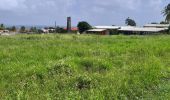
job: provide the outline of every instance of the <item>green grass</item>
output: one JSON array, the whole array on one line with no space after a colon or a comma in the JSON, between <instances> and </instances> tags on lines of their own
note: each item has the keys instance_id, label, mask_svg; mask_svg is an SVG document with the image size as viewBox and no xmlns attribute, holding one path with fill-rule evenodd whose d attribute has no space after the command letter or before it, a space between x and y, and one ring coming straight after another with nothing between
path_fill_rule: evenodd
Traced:
<instances>
[{"instance_id":1,"label":"green grass","mask_svg":"<svg viewBox=\"0 0 170 100\"><path fill-rule=\"evenodd\" d=\"M170 35L144 36L124 36L120 35L116 36L106 36L84 35L18 35L14 36L1 36L0 39L0 100L52 100L56 99L63 100L74 99L72 100L128 100L147 99L165 100L170 99Z\"/></svg>"}]
</instances>

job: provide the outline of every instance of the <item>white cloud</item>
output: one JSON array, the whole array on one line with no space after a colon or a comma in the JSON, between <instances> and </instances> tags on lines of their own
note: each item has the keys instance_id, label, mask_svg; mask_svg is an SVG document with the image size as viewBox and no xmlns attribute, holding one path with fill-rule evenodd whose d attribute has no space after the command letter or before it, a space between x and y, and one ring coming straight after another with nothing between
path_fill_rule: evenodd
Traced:
<instances>
[{"instance_id":1,"label":"white cloud","mask_svg":"<svg viewBox=\"0 0 170 100\"><path fill-rule=\"evenodd\" d=\"M0 9L3 10L11 10L15 9L19 7L23 7L24 5L25 0L0 0Z\"/></svg>"}]
</instances>

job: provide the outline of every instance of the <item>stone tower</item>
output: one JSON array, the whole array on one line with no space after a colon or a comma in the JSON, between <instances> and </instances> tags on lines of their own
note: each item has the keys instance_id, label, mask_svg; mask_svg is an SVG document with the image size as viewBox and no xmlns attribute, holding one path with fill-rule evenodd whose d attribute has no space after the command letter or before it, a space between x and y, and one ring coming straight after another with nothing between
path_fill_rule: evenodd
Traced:
<instances>
[{"instance_id":1,"label":"stone tower","mask_svg":"<svg viewBox=\"0 0 170 100\"><path fill-rule=\"evenodd\" d=\"M71 32L71 17L67 17L67 31L68 33Z\"/></svg>"}]
</instances>

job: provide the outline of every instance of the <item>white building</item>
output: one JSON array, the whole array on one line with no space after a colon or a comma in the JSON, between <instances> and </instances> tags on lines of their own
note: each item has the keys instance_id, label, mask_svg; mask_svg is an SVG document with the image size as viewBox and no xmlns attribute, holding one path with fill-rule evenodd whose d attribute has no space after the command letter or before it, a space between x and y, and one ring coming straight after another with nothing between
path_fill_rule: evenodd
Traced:
<instances>
[{"instance_id":1,"label":"white building","mask_svg":"<svg viewBox=\"0 0 170 100\"><path fill-rule=\"evenodd\" d=\"M166 32L164 31L168 30L169 23L168 25L166 24L160 24L162 25L158 24L153 24L155 25L147 24L149 25L145 25L144 27L128 26L94 26L92 30L88 30L87 32L92 33L92 32L97 33L102 33L102 32L106 34L106 31L104 30L108 30L111 34L111 32L115 32L116 34L116 32L120 33L129 34L148 34L153 33ZM101 32L98 32L99 31Z\"/></svg>"},{"instance_id":2,"label":"white building","mask_svg":"<svg viewBox=\"0 0 170 100\"><path fill-rule=\"evenodd\" d=\"M128 26L124 26L119 29L117 30L122 31L127 31L140 32L159 32L169 29L167 28L161 28L147 27L138 27Z\"/></svg>"},{"instance_id":3,"label":"white building","mask_svg":"<svg viewBox=\"0 0 170 100\"><path fill-rule=\"evenodd\" d=\"M144 27L151 28L168 28L170 25L170 24L147 24L145 25L144 26Z\"/></svg>"}]
</instances>

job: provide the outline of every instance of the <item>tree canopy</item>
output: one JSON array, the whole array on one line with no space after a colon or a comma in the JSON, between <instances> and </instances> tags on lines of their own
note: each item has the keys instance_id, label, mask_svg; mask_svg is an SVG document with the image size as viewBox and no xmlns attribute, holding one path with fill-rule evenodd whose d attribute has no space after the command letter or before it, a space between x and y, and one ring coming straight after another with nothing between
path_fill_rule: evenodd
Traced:
<instances>
[{"instance_id":1,"label":"tree canopy","mask_svg":"<svg viewBox=\"0 0 170 100\"><path fill-rule=\"evenodd\" d=\"M37 33L38 31L36 27L31 27L30 29L30 33L31 32Z\"/></svg>"},{"instance_id":2,"label":"tree canopy","mask_svg":"<svg viewBox=\"0 0 170 100\"><path fill-rule=\"evenodd\" d=\"M4 30L5 28L4 24L0 24L0 30Z\"/></svg>"},{"instance_id":3,"label":"tree canopy","mask_svg":"<svg viewBox=\"0 0 170 100\"><path fill-rule=\"evenodd\" d=\"M160 24L167 24L169 23L165 21L161 21Z\"/></svg>"},{"instance_id":4,"label":"tree canopy","mask_svg":"<svg viewBox=\"0 0 170 100\"><path fill-rule=\"evenodd\" d=\"M12 26L11 31L12 31L16 32L17 30L15 26Z\"/></svg>"},{"instance_id":5,"label":"tree canopy","mask_svg":"<svg viewBox=\"0 0 170 100\"><path fill-rule=\"evenodd\" d=\"M88 23L84 21L80 22L79 22L77 26L79 30L80 33L82 33L92 28L92 26Z\"/></svg>"},{"instance_id":6,"label":"tree canopy","mask_svg":"<svg viewBox=\"0 0 170 100\"><path fill-rule=\"evenodd\" d=\"M26 31L25 25L24 27L23 25L20 29L20 32L23 33Z\"/></svg>"},{"instance_id":7,"label":"tree canopy","mask_svg":"<svg viewBox=\"0 0 170 100\"><path fill-rule=\"evenodd\" d=\"M169 23L170 21L170 4L168 4L164 9L162 12L165 17L165 21Z\"/></svg>"},{"instance_id":8,"label":"tree canopy","mask_svg":"<svg viewBox=\"0 0 170 100\"><path fill-rule=\"evenodd\" d=\"M168 28L168 34L170 34L170 25Z\"/></svg>"},{"instance_id":9,"label":"tree canopy","mask_svg":"<svg viewBox=\"0 0 170 100\"><path fill-rule=\"evenodd\" d=\"M18 31L17 30L15 26L10 27L6 28L8 30L14 32Z\"/></svg>"},{"instance_id":10,"label":"tree canopy","mask_svg":"<svg viewBox=\"0 0 170 100\"><path fill-rule=\"evenodd\" d=\"M136 22L132 19L129 18L129 17L125 20L125 24L131 26L136 26Z\"/></svg>"}]
</instances>

